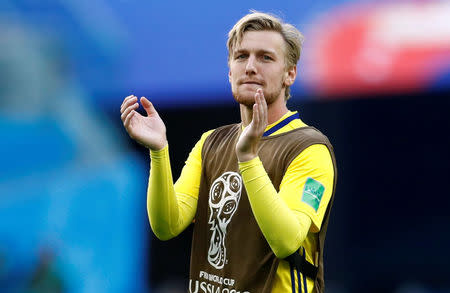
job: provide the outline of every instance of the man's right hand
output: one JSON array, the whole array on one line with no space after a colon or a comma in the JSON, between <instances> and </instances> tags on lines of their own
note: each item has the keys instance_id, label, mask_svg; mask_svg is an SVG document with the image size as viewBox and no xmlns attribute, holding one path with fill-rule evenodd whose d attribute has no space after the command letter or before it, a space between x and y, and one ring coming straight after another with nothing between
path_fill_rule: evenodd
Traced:
<instances>
[{"instance_id":1,"label":"man's right hand","mask_svg":"<svg viewBox=\"0 0 450 293\"><path fill-rule=\"evenodd\" d=\"M158 114L153 105L149 100L144 97L141 97L140 101L148 116L143 116L136 111L139 107L136 96L130 95L124 99L120 109L121 115L121 119L126 130L131 138L135 140L139 143L152 150L160 150L165 147L167 143L166 130L164 123Z\"/></svg>"}]
</instances>

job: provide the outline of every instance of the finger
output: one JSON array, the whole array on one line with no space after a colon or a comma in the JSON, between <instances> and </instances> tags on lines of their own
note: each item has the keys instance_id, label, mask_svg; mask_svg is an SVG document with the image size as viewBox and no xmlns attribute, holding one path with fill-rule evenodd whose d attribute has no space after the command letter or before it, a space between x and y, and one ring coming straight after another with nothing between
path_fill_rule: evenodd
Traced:
<instances>
[{"instance_id":1,"label":"finger","mask_svg":"<svg viewBox=\"0 0 450 293\"><path fill-rule=\"evenodd\" d=\"M133 110L134 111L129 112L125 119L124 123L123 123L126 129L128 130L130 123L130 122L132 118L137 112Z\"/></svg>"},{"instance_id":2,"label":"finger","mask_svg":"<svg viewBox=\"0 0 450 293\"><path fill-rule=\"evenodd\" d=\"M140 100L142 105L147 113L148 116L158 114L155 108L151 102L145 97L141 97L141 99Z\"/></svg>"},{"instance_id":3,"label":"finger","mask_svg":"<svg viewBox=\"0 0 450 293\"><path fill-rule=\"evenodd\" d=\"M137 102L137 97L135 96L131 96L129 97L128 97L126 101L124 99L124 102L121 108L122 113L127 107L133 103Z\"/></svg>"},{"instance_id":4,"label":"finger","mask_svg":"<svg viewBox=\"0 0 450 293\"><path fill-rule=\"evenodd\" d=\"M265 99L264 93L263 92L261 88L260 90L261 104L262 112L262 116L261 114L263 125L264 129L266 127L268 122L267 123L268 117L268 110L267 103Z\"/></svg>"},{"instance_id":5,"label":"finger","mask_svg":"<svg viewBox=\"0 0 450 293\"><path fill-rule=\"evenodd\" d=\"M125 98L124 99L121 105L121 111L123 110L124 106L130 99L134 97L134 95L130 95Z\"/></svg>"},{"instance_id":6,"label":"finger","mask_svg":"<svg viewBox=\"0 0 450 293\"><path fill-rule=\"evenodd\" d=\"M261 132L263 127L264 127L263 122L264 122L263 118L264 118L263 97L262 92L259 88L255 97L257 99L258 111L258 127L257 129L258 133Z\"/></svg>"},{"instance_id":7,"label":"finger","mask_svg":"<svg viewBox=\"0 0 450 293\"><path fill-rule=\"evenodd\" d=\"M260 116L260 118L263 113L263 95L261 90L258 90L258 96L257 94L258 104L258 108Z\"/></svg>"},{"instance_id":8,"label":"finger","mask_svg":"<svg viewBox=\"0 0 450 293\"><path fill-rule=\"evenodd\" d=\"M131 105L126 108L121 115L122 122L123 120L124 122L124 120L127 116L132 110L135 110L139 108L139 104L137 103L135 103Z\"/></svg>"},{"instance_id":9,"label":"finger","mask_svg":"<svg viewBox=\"0 0 450 293\"><path fill-rule=\"evenodd\" d=\"M126 97L125 96L124 101L126 101L126 100L131 98L134 97L134 95L130 95Z\"/></svg>"},{"instance_id":10,"label":"finger","mask_svg":"<svg viewBox=\"0 0 450 293\"><path fill-rule=\"evenodd\" d=\"M138 98L133 95L129 95L131 96L126 97L123 102L121 106L121 113L123 113L123 112L128 105L134 102L136 102L137 99Z\"/></svg>"},{"instance_id":11,"label":"finger","mask_svg":"<svg viewBox=\"0 0 450 293\"><path fill-rule=\"evenodd\" d=\"M259 95L257 92L255 95L255 103L253 106L253 112L252 119L253 129L255 129L257 131L259 127L260 119L259 114L260 116L259 105Z\"/></svg>"}]
</instances>

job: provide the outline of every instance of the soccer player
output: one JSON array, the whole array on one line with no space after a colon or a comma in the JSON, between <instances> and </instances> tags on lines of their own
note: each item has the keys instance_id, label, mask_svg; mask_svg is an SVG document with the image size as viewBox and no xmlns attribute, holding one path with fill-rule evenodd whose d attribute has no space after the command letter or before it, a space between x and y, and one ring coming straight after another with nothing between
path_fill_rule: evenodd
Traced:
<instances>
[{"instance_id":1,"label":"soccer player","mask_svg":"<svg viewBox=\"0 0 450 293\"><path fill-rule=\"evenodd\" d=\"M296 28L269 14L252 12L238 21L229 33L228 46L229 79L234 98L240 104L241 122L205 132L190 153L179 179L173 184L169 156L169 151L165 126L151 102L143 96L140 101L148 116L143 116L135 111L139 106L137 97L132 95L125 98L121 107L121 118L130 137L150 149L151 162L147 198L147 210L152 230L160 240L166 240L175 237L194 221L190 271L189 292L323 292L323 257L324 241L335 188L336 168L332 146L326 137L316 129L305 124L300 118L298 113L287 108L286 101L290 96L289 87L295 82L302 43L302 35Z\"/></svg>"}]
</instances>

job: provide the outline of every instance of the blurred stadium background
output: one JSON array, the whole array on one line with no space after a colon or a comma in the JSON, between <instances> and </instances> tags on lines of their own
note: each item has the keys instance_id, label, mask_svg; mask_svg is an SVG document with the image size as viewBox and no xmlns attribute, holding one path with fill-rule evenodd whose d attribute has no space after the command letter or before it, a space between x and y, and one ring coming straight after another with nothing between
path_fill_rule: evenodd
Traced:
<instances>
[{"instance_id":1,"label":"blurred stadium background","mask_svg":"<svg viewBox=\"0 0 450 293\"><path fill-rule=\"evenodd\" d=\"M272 1L146 1L0 0L0 127L1 131L0 206L0 292L184 292L187 279L191 229L169 242L158 242L151 232L146 216L146 188L149 160L147 151L130 140L121 125L119 108L123 98L130 94L150 97L167 124L174 176L178 175L189 151L203 131L239 120L239 114L230 92L227 75L227 32L237 20L251 9L275 13L297 26L307 38L299 67L299 74L289 106L298 110L304 121L321 129L335 145L339 174L337 193L326 244L326 267L327 293L371 292L426 293L450 292L450 195L448 184L450 171L450 1L357 1L351 0L287 1L277 4Z\"/></svg>"}]
</instances>

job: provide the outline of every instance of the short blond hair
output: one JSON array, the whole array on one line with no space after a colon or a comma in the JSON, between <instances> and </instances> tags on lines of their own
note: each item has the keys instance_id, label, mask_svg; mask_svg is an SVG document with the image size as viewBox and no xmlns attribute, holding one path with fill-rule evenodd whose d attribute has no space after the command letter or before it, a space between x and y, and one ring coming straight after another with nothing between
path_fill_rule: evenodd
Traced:
<instances>
[{"instance_id":1,"label":"short blond hair","mask_svg":"<svg viewBox=\"0 0 450 293\"><path fill-rule=\"evenodd\" d=\"M300 57L302 49L302 46L304 39L303 35L292 25L284 22L278 17L271 14L256 11L252 11L240 19L229 32L227 44L228 50L228 64L229 64L231 56L236 45L241 43L244 33L248 31L274 31L280 33L284 40L286 45L285 58L285 64L287 69L296 65ZM289 99L290 95L290 88L286 86L285 96L285 100Z\"/></svg>"}]
</instances>

